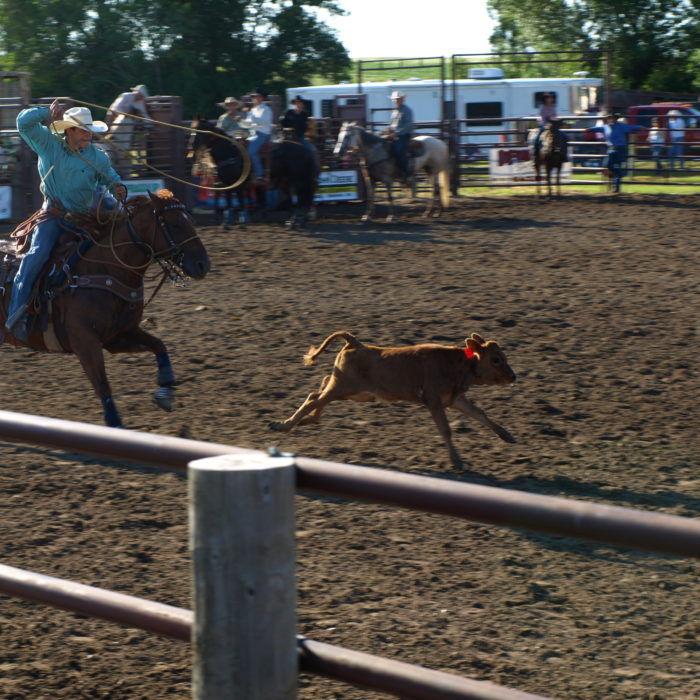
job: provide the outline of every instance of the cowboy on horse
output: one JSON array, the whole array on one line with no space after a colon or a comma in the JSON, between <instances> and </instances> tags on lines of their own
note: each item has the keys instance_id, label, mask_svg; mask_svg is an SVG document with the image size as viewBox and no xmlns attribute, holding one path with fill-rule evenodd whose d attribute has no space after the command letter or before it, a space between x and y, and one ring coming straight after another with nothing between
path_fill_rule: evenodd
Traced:
<instances>
[{"instance_id":1,"label":"cowboy on horse","mask_svg":"<svg viewBox=\"0 0 700 700\"><path fill-rule=\"evenodd\" d=\"M393 91L390 98L394 103L394 108L391 114L389 126L387 130L388 137L392 142L392 151L398 165L400 173L407 181L412 174L408 162L408 146L413 136L414 127L413 110L405 104L406 94L399 91Z\"/></svg>"},{"instance_id":2,"label":"cowboy on horse","mask_svg":"<svg viewBox=\"0 0 700 700\"><path fill-rule=\"evenodd\" d=\"M123 202L128 192L105 152L92 144L93 133L104 133L109 129L106 123L93 120L90 110L85 107L74 107L67 110L57 99L50 106L25 109L17 116L18 133L38 156L38 168L41 179L41 191L44 196L43 206L30 220L32 231L31 246L22 259L14 281L11 301L7 315L6 328L19 340L26 341L31 330L27 313L33 288L44 265L48 260L52 250L66 227L65 216L71 213L87 213L92 209L98 187L105 187ZM50 127L43 125L44 121L50 121Z\"/></svg>"}]
</instances>

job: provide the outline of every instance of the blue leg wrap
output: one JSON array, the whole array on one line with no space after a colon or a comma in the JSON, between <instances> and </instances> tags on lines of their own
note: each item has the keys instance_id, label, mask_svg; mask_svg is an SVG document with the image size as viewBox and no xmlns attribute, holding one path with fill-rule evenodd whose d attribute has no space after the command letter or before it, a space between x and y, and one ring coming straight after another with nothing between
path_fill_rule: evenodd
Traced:
<instances>
[{"instance_id":1,"label":"blue leg wrap","mask_svg":"<svg viewBox=\"0 0 700 700\"><path fill-rule=\"evenodd\" d=\"M102 400L105 424L110 427L123 427L120 415L111 396Z\"/></svg>"},{"instance_id":2,"label":"blue leg wrap","mask_svg":"<svg viewBox=\"0 0 700 700\"><path fill-rule=\"evenodd\" d=\"M158 366L158 377L157 381L159 386L164 387L174 386L176 383L168 352L156 354L156 358Z\"/></svg>"}]
</instances>

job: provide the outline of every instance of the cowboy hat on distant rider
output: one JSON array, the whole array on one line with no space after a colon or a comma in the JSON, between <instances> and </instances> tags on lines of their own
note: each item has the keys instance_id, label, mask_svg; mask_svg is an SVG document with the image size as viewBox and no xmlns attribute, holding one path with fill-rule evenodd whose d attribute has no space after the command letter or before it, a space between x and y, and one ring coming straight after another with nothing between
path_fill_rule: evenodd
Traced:
<instances>
[{"instance_id":1,"label":"cowboy hat on distant rider","mask_svg":"<svg viewBox=\"0 0 700 700\"><path fill-rule=\"evenodd\" d=\"M27 311L32 288L64 229L61 223L66 214L73 212L89 212L93 206L97 186L105 186L120 200L126 199L127 191L105 152L92 144L93 133L105 133L109 128L104 122L94 121L88 107L74 107L67 110L59 100L54 100L49 107L38 107L22 110L17 117L17 129L23 139L38 156L38 169L41 179L40 189L44 197L44 203L36 219L29 251L24 255L14 281L6 328L19 340L27 340L30 329ZM45 120L51 122L49 127L44 125Z\"/></svg>"}]
</instances>

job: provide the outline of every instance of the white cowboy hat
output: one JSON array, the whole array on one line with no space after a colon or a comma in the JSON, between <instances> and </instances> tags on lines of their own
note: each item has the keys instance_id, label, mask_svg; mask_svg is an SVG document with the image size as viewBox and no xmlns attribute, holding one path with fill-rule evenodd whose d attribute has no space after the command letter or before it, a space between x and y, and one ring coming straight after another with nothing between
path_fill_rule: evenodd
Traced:
<instances>
[{"instance_id":1,"label":"white cowboy hat","mask_svg":"<svg viewBox=\"0 0 700 700\"><path fill-rule=\"evenodd\" d=\"M93 121L90 110L86 107L73 107L64 112L63 119L52 122L52 129L59 133L63 133L66 129L75 127L95 133L105 133L109 128L107 124L101 121Z\"/></svg>"},{"instance_id":2,"label":"white cowboy hat","mask_svg":"<svg viewBox=\"0 0 700 700\"><path fill-rule=\"evenodd\" d=\"M142 84L138 85L129 89L133 92L139 92L144 98L148 98L149 94L148 90L146 86Z\"/></svg>"},{"instance_id":3,"label":"white cowboy hat","mask_svg":"<svg viewBox=\"0 0 700 700\"><path fill-rule=\"evenodd\" d=\"M230 104L235 104L239 105L242 104L237 98L230 96L226 97L224 101L222 102L217 103L217 106L225 107Z\"/></svg>"},{"instance_id":4,"label":"white cowboy hat","mask_svg":"<svg viewBox=\"0 0 700 700\"><path fill-rule=\"evenodd\" d=\"M391 93L390 98L392 100L396 100L402 98L406 98L406 94L400 91L396 90Z\"/></svg>"},{"instance_id":5,"label":"white cowboy hat","mask_svg":"<svg viewBox=\"0 0 700 700\"><path fill-rule=\"evenodd\" d=\"M673 109L675 110L670 110L668 113L669 116L683 116L683 114L681 111L677 110Z\"/></svg>"}]
</instances>

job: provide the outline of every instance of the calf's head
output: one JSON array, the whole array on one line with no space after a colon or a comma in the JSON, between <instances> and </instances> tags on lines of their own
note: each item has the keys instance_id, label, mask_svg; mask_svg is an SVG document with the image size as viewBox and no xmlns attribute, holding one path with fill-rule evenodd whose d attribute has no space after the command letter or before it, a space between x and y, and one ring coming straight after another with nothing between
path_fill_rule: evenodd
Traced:
<instances>
[{"instance_id":1,"label":"calf's head","mask_svg":"<svg viewBox=\"0 0 700 700\"><path fill-rule=\"evenodd\" d=\"M515 381L516 376L508 363L505 355L496 342L492 340L486 341L474 332L471 337L465 340L467 347L473 354L477 361L475 368L475 383L485 385L508 384Z\"/></svg>"}]
</instances>

